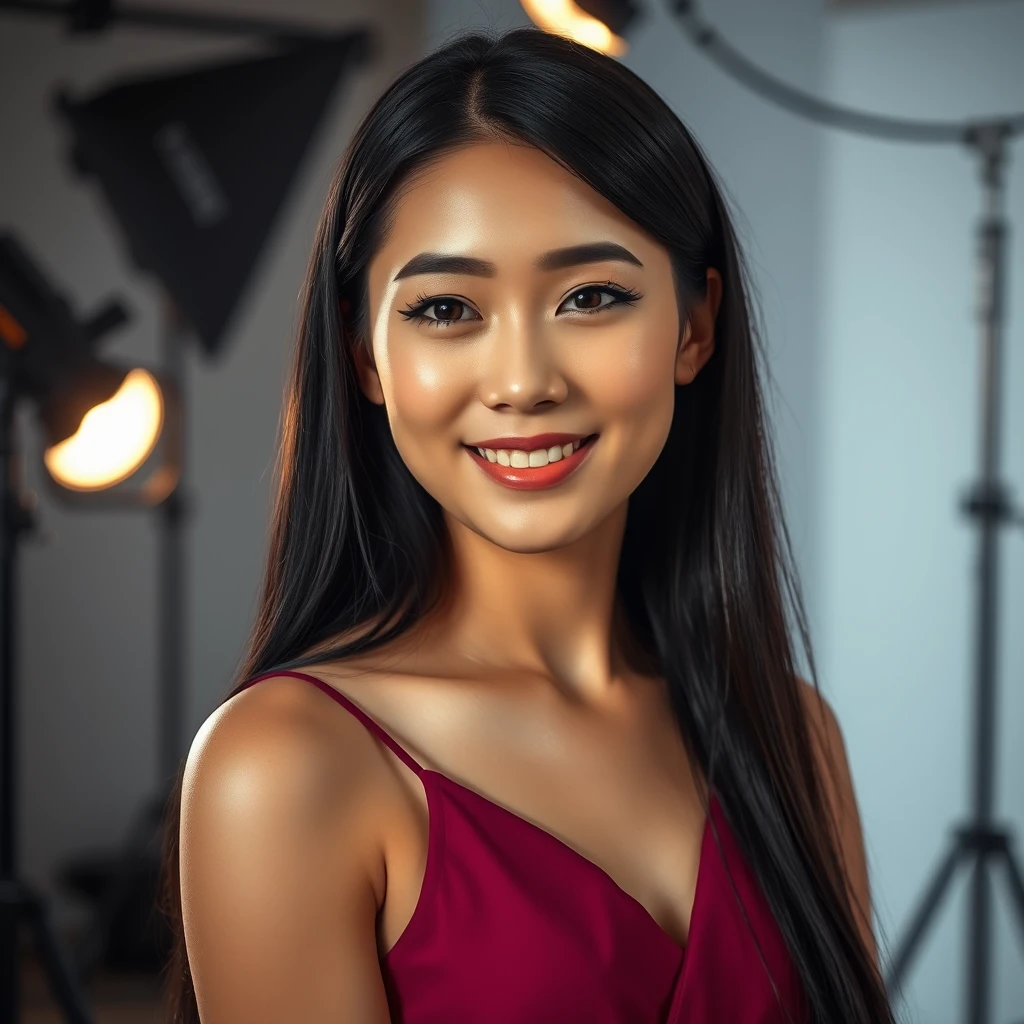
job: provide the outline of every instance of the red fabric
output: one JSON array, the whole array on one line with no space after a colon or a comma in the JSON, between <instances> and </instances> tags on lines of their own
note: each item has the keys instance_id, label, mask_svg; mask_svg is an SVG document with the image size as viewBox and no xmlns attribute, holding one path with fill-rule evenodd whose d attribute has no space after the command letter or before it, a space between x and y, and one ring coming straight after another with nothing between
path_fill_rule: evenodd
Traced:
<instances>
[{"instance_id":1,"label":"red fabric","mask_svg":"<svg viewBox=\"0 0 1024 1024\"><path fill-rule=\"evenodd\" d=\"M253 678L235 692L271 675L291 675L309 681L358 718L418 775L426 791L429 814L429 840L424 883L411 921L381 964L393 1024L752 1024L804 1024L809 1018L801 984L772 916L735 843L715 794L703 836L696 894L686 949L680 948L638 901L620 888L606 872L545 830L438 772L423 768L357 705L323 681L301 672L277 671ZM712 817L743 908L737 905L711 826ZM777 998L766 965L779 990Z\"/></svg>"}]
</instances>

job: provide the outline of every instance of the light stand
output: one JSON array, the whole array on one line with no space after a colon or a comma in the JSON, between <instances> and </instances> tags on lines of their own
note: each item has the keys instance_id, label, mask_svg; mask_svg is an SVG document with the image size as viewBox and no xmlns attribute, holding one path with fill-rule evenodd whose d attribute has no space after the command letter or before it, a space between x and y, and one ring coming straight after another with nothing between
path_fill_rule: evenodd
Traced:
<instances>
[{"instance_id":1,"label":"light stand","mask_svg":"<svg viewBox=\"0 0 1024 1024\"><path fill-rule=\"evenodd\" d=\"M15 720L17 713L14 682L15 658L15 577L18 534L34 527L34 518L17 487L14 450L15 404L11 349L0 341L0 1024L17 1024L19 999L19 936L22 925L27 922L56 1000L68 1021L78 1024L91 1024L93 1018L85 1002L73 970L60 949L46 900L18 877L16 839Z\"/></svg>"},{"instance_id":2,"label":"light stand","mask_svg":"<svg viewBox=\"0 0 1024 1024\"><path fill-rule=\"evenodd\" d=\"M180 480L155 509L159 533L159 612L158 789L137 811L124 842L110 867L110 880L96 899L85 928L73 947L74 963L84 977L106 956L118 918L136 903L133 894L155 892L160 870L160 837L167 805L182 754L184 733L185 675L187 633L184 620L186 609L184 574L185 562L185 535L191 507L187 489L181 481L185 476L184 443L180 443L175 460ZM165 380L174 384L182 422L187 417L186 392L185 341L189 328L172 298L164 297L161 364ZM158 924L154 915L149 918L150 928Z\"/></svg>"},{"instance_id":3,"label":"light stand","mask_svg":"<svg viewBox=\"0 0 1024 1024\"><path fill-rule=\"evenodd\" d=\"M966 1008L968 1024L985 1024L989 1019L991 909L988 870L994 862L1002 861L1024 941L1024 878L1014 856L1010 827L998 827L992 819L996 738L995 720L998 599L997 579L999 530L1005 523L1021 523L1021 513L1013 508L1007 488L999 479L1000 443L1000 395L1007 222L1004 213L1004 173L1007 140L1013 134L1008 124L997 123L974 128L967 141L979 152L986 211L978 229L979 307L982 341L980 477L963 503L963 510L979 527L975 624L975 651L976 665L974 721L973 810L971 819L955 828L953 842L923 894L892 962L887 982L891 992L898 986L949 888L958 866L973 867L968 924L968 970Z\"/></svg>"},{"instance_id":4,"label":"light stand","mask_svg":"<svg viewBox=\"0 0 1024 1024\"><path fill-rule=\"evenodd\" d=\"M107 507L148 507L163 500L179 480L182 425L176 385L162 372L104 362L92 350L101 337L130 318L120 302L110 301L88 320L81 322L14 235L0 231L0 576L0 689L2 693L0 733L0 1024L13 1024L19 1018L19 926L27 922L54 995L66 1018L77 1023L91 1021L78 986L76 967L61 955L45 899L20 880L17 863L17 759L15 558L19 534L35 527L35 503L21 494L15 407L21 399L34 404L45 441L45 481L72 504L89 505L99 500Z\"/></svg>"},{"instance_id":5,"label":"light stand","mask_svg":"<svg viewBox=\"0 0 1024 1024\"><path fill-rule=\"evenodd\" d=\"M68 1020L80 1024L92 1021L73 969L60 950L46 900L21 879L18 867L16 645L16 566L19 536L35 528L34 507L21 492L15 431L17 402L24 397L35 401L49 442L57 444L76 433L87 411L117 395L127 377L125 371L99 361L90 349L103 334L127 321L127 312L117 301L108 304L84 324L75 318L67 302L54 290L15 238L0 232L0 1024L16 1024L19 1007L21 926L27 923L55 998Z\"/></svg>"},{"instance_id":6,"label":"light stand","mask_svg":"<svg viewBox=\"0 0 1024 1024\"><path fill-rule=\"evenodd\" d=\"M1004 210L1004 170L1008 140L1024 132L1024 114L970 123L900 119L857 111L826 102L789 85L750 62L701 19L692 0L671 0L672 8L686 33L717 65L752 90L796 114L828 126L895 141L938 144L968 144L981 158L985 213L978 231L982 379L980 477L962 507L980 528L975 629L976 680L975 685L972 818L954 829L954 842L929 883L890 964L885 983L891 996L895 993L960 864L974 861L967 942L968 972L965 1001L965 1024L989 1024L991 907L987 871L994 860L1003 862L1024 941L1024 879L1013 855L1011 827L997 827L992 818L996 734L995 721L998 602L997 579L998 530L1007 523L1024 524L1024 516L1012 506L1007 488L999 479L1001 357L1007 226Z\"/></svg>"}]
</instances>

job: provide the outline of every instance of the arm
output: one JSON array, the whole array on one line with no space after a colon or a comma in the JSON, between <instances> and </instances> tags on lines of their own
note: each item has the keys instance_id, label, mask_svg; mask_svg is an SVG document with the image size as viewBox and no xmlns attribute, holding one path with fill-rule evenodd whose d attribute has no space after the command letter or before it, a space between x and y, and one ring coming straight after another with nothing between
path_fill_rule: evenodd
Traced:
<instances>
[{"instance_id":1,"label":"arm","mask_svg":"<svg viewBox=\"0 0 1024 1024\"><path fill-rule=\"evenodd\" d=\"M812 741L826 795L838 825L842 856L855 915L866 947L877 967L878 953L872 929L869 879L860 818L843 736L837 719L831 707L810 683L800 679L802 692L807 710Z\"/></svg>"},{"instance_id":2,"label":"arm","mask_svg":"<svg viewBox=\"0 0 1024 1024\"><path fill-rule=\"evenodd\" d=\"M287 1024L296 1020L308 1024L388 1024L389 1016L376 950L375 923L377 910L372 866L380 851L369 810L367 744L330 744L292 678L268 679L234 697L209 718L192 743L183 780L180 843L182 912L190 967L203 1024Z\"/></svg>"}]
</instances>

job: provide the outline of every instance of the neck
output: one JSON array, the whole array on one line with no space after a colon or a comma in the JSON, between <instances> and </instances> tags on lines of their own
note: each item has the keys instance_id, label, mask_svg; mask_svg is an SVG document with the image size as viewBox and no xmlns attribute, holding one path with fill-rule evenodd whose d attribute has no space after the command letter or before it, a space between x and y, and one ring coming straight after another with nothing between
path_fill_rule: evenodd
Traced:
<instances>
[{"instance_id":1,"label":"neck","mask_svg":"<svg viewBox=\"0 0 1024 1024\"><path fill-rule=\"evenodd\" d=\"M553 680L577 700L595 703L614 689L626 670L619 639L622 624L616 601L616 580L628 506L624 503L585 537L557 550L532 553L511 552L500 547L448 516L452 558L450 600L445 601L439 625L450 651L473 666L475 675L525 673Z\"/></svg>"}]
</instances>

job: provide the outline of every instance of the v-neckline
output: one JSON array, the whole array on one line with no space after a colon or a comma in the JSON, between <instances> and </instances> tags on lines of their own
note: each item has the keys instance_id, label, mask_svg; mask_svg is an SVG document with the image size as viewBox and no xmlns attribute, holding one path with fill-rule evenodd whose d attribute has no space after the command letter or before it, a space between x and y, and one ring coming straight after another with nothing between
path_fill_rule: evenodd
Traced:
<instances>
[{"instance_id":1,"label":"v-neckline","mask_svg":"<svg viewBox=\"0 0 1024 1024\"><path fill-rule=\"evenodd\" d=\"M268 676L276 674L296 676L312 682L327 695L356 714L421 780L429 806L430 794L423 776L430 775L439 781L451 785L525 827L547 837L577 862L596 874L610 890L637 909L654 934L671 947L677 957L685 961L690 947L707 871L706 853L716 802L716 795L710 791L698 858L698 869L686 943L683 947L669 935L642 903L623 888L606 870L560 838L516 812L440 771L425 767L415 760L382 725L353 699L333 685L308 673L295 670L280 670L257 676L247 681L246 687ZM428 864L412 919L418 915L430 869L429 858L433 843L428 841ZM390 956L408 932L412 922L411 918L399 938L385 955ZM432 834L437 826L428 806L428 829Z\"/></svg>"},{"instance_id":2,"label":"v-neckline","mask_svg":"<svg viewBox=\"0 0 1024 1024\"><path fill-rule=\"evenodd\" d=\"M702 884L707 871L706 849L711 831L711 817L716 799L714 792L709 794L709 807L702 830L694 895L691 911L686 944L682 946L670 935L639 900L626 890L602 867L556 835L527 818L442 772L422 767L422 774L433 775L439 780L456 788L529 829L547 837L572 858L597 874L609 888L638 909L657 935L672 946L679 957L685 957L690 946L698 909L701 902Z\"/></svg>"}]
</instances>

